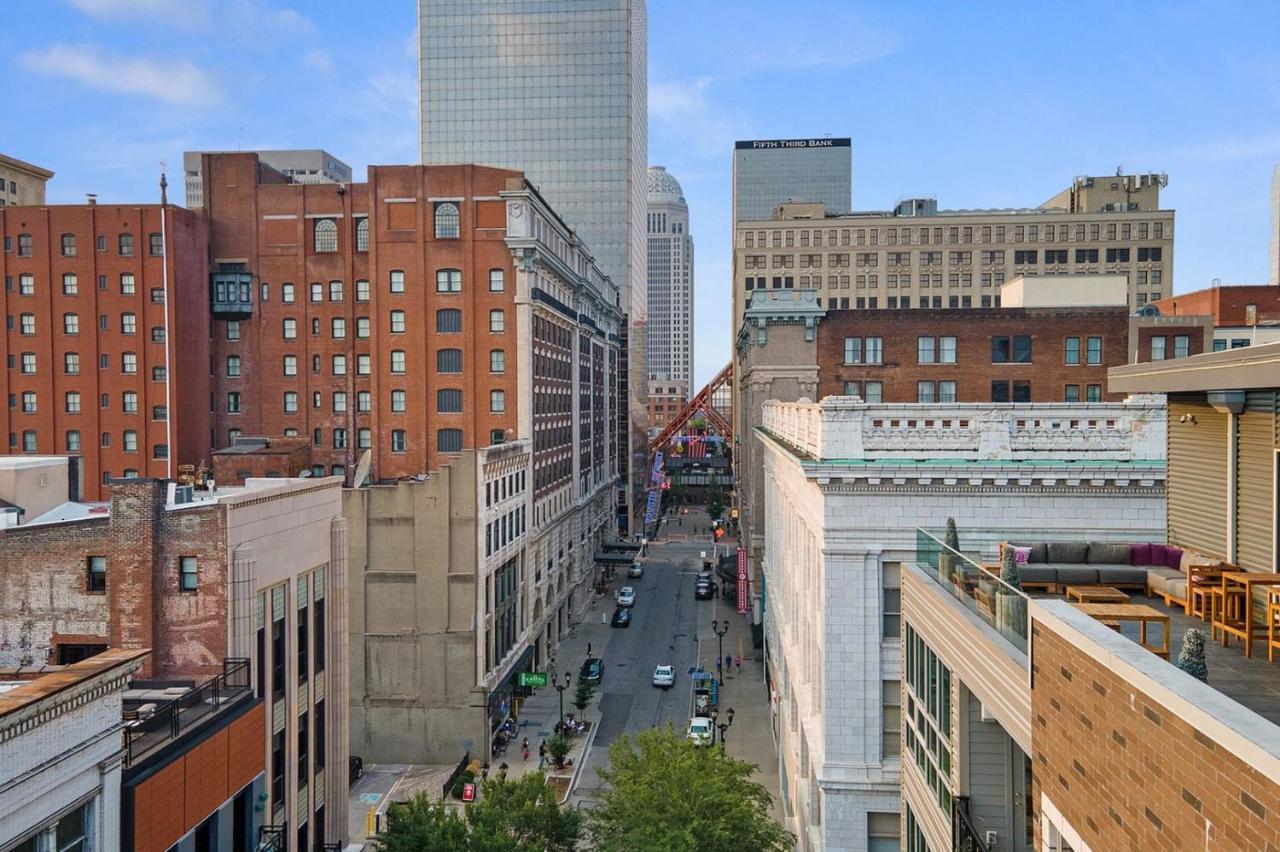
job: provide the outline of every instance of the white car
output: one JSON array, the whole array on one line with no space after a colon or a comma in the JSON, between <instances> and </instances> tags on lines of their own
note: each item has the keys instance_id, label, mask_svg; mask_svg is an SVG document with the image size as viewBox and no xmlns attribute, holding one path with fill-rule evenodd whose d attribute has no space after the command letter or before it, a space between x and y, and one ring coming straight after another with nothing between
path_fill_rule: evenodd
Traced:
<instances>
[{"instance_id":1,"label":"white car","mask_svg":"<svg viewBox=\"0 0 1280 852\"><path fill-rule=\"evenodd\" d=\"M675 681L675 670L673 665L658 665L655 670L652 680L653 686L663 688L669 688L673 686Z\"/></svg>"},{"instance_id":2,"label":"white car","mask_svg":"<svg viewBox=\"0 0 1280 852\"><path fill-rule=\"evenodd\" d=\"M629 586L624 586L617 591L616 598L616 602L618 606L625 607L630 607L634 605L635 601L635 590Z\"/></svg>"},{"instance_id":3,"label":"white car","mask_svg":"<svg viewBox=\"0 0 1280 852\"><path fill-rule=\"evenodd\" d=\"M633 562L628 570L628 576L634 578L639 578L643 576L644 570L643 565L638 562Z\"/></svg>"},{"instance_id":4,"label":"white car","mask_svg":"<svg viewBox=\"0 0 1280 852\"><path fill-rule=\"evenodd\" d=\"M713 744L714 728L711 719L701 716L690 719L687 736L696 746L708 746Z\"/></svg>"}]
</instances>

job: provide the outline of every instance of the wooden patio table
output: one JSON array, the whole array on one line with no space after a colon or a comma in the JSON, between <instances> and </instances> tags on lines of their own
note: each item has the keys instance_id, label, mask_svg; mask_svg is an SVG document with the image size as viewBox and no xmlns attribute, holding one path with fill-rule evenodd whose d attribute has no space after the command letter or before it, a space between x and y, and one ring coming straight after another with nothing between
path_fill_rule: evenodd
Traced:
<instances>
[{"instance_id":1,"label":"wooden patio table","mask_svg":"<svg viewBox=\"0 0 1280 852\"><path fill-rule=\"evenodd\" d=\"M1139 644L1145 649L1168 660L1170 651L1170 616L1146 604L1096 603L1084 603L1074 605L1086 614L1105 623L1110 622L1135 621L1139 624ZM1147 641L1147 623L1154 623L1163 625L1163 646L1150 645Z\"/></svg>"},{"instance_id":2,"label":"wooden patio table","mask_svg":"<svg viewBox=\"0 0 1280 852\"><path fill-rule=\"evenodd\" d=\"M1262 634L1259 638L1265 638L1267 624L1256 625L1253 615L1253 586L1280 586L1280 574L1240 571L1229 571L1222 574L1223 605L1220 611L1215 613L1216 622L1213 626L1223 631L1222 645L1227 647L1230 634L1243 640L1245 657L1250 657L1255 634ZM1229 616L1230 603L1232 596L1242 596L1243 612Z\"/></svg>"}]
</instances>

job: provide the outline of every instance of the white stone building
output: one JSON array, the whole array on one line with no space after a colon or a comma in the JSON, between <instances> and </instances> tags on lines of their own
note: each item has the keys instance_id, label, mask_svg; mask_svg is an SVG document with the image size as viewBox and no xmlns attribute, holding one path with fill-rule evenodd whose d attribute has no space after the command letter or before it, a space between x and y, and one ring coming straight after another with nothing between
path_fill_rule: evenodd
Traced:
<instances>
[{"instance_id":1,"label":"white stone building","mask_svg":"<svg viewBox=\"0 0 1280 852\"><path fill-rule=\"evenodd\" d=\"M682 384L686 397L691 392L694 349L693 327L694 319L694 246L689 227L689 210L679 182L661 166L651 166L648 171L648 324L646 328L646 366L649 381Z\"/></svg>"},{"instance_id":2,"label":"white stone building","mask_svg":"<svg viewBox=\"0 0 1280 852\"><path fill-rule=\"evenodd\" d=\"M112 650L34 680L0 682L0 848L31 852L54 849L116 850L120 848L120 800L123 751L121 745L122 696L131 675L141 667L146 651Z\"/></svg>"},{"instance_id":3,"label":"white stone building","mask_svg":"<svg viewBox=\"0 0 1280 852\"><path fill-rule=\"evenodd\" d=\"M764 584L766 657L785 819L804 849L871 851L899 838L901 677L900 622L900 564L916 561L917 528L941 529L950 515L965 533L964 549L993 554L1000 539L1087 530L1090 541L1161 540L1164 532L1165 410L1162 397L1143 396L1122 403L870 405L855 397L830 397L819 403L766 403L758 434L764 458Z\"/></svg>"}]
</instances>

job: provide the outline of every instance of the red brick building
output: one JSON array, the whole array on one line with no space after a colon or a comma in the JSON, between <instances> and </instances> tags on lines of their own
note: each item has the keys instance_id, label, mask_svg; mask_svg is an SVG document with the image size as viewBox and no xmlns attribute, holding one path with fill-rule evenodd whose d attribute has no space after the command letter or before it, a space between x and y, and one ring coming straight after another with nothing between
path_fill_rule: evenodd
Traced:
<instances>
[{"instance_id":1,"label":"red brick building","mask_svg":"<svg viewBox=\"0 0 1280 852\"><path fill-rule=\"evenodd\" d=\"M210 450L207 311L207 228L200 214L167 205L85 205L0 208L2 302L6 325L0 343L6 404L0 411L1 453L81 455L81 495L97 500L105 494L104 483L112 477L172 475L177 465L207 462Z\"/></svg>"},{"instance_id":2,"label":"red brick building","mask_svg":"<svg viewBox=\"0 0 1280 852\"><path fill-rule=\"evenodd\" d=\"M1199 354L1207 349L1211 330L1202 316L1180 319L1131 317L1126 307L1082 307L1074 308L984 308L959 311L945 309L829 310L817 327L818 397L854 393L870 401L913 403L955 401L1054 402L1122 399L1123 395L1106 392L1107 368L1138 360L1149 360L1153 336L1163 338L1168 357Z\"/></svg>"},{"instance_id":3,"label":"red brick building","mask_svg":"<svg viewBox=\"0 0 1280 852\"><path fill-rule=\"evenodd\" d=\"M1280 322L1280 288L1273 284L1265 285L1244 285L1213 287L1168 297L1151 303L1164 316L1207 315L1213 318L1215 326L1245 326L1255 323Z\"/></svg>"}]
</instances>

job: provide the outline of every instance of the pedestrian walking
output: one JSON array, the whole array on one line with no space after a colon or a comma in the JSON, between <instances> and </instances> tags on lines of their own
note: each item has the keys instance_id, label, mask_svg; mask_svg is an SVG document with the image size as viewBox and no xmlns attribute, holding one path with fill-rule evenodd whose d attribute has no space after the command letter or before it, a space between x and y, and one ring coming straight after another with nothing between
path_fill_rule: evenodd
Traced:
<instances>
[{"instance_id":1,"label":"pedestrian walking","mask_svg":"<svg viewBox=\"0 0 1280 852\"><path fill-rule=\"evenodd\" d=\"M522 742L522 758L524 762L527 762L530 752L529 740L526 736Z\"/></svg>"},{"instance_id":2,"label":"pedestrian walking","mask_svg":"<svg viewBox=\"0 0 1280 852\"><path fill-rule=\"evenodd\" d=\"M540 742L539 751L539 760L538 769L540 770L544 769L547 755L547 749L545 740Z\"/></svg>"},{"instance_id":3,"label":"pedestrian walking","mask_svg":"<svg viewBox=\"0 0 1280 852\"><path fill-rule=\"evenodd\" d=\"M741 664L741 659L740 655L734 655L734 665L736 671L740 672Z\"/></svg>"}]
</instances>

